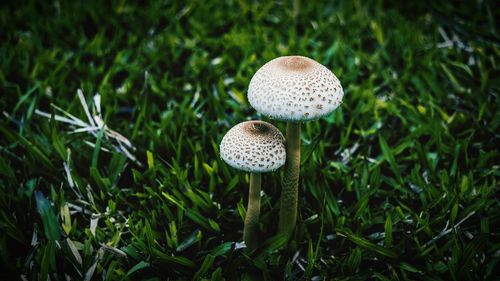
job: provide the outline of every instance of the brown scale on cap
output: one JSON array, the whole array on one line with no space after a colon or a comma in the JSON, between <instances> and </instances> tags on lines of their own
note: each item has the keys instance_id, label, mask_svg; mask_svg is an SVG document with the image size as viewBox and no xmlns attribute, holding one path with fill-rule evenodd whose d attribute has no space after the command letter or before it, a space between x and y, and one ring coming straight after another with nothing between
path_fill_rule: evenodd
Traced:
<instances>
[{"instance_id":1,"label":"brown scale on cap","mask_svg":"<svg viewBox=\"0 0 500 281\"><path fill-rule=\"evenodd\" d=\"M343 90L338 79L329 69L317 62L306 57L298 56L287 56L274 59L262 66L251 79L248 91L248 99L251 105L259 112L271 118L287 121L304 121L317 119L330 113L339 106L340 102L330 102L333 100L341 100L343 96Z\"/></svg>"},{"instance_id":2,"label":"brown scale on cap","mask_svg":"<svg viewBox=\"0 0 500 281\"><path fill-rule=\"evenodd\" d=\"M242 127L243 131L244 132L248 134L258 136L263 135L263 136L267 135L270 130L272 130L273 129L269 126L270 124L260 121L250 121L242 123Z\"/></svg>"},{"instance_id":3,"label":"brown scale on cap","mask_svg":"<svg viewBox=\"0 0 500 281\"><path fill-rule=\"evenodd\" d=\"M314 68L315 65L313 60L307 59L304 58L306 57L296 56L289 56L284 59L277 62L277 66L285 69L285 71L296 71L301 72L308 71Z\"/></svg>"},{"instance_id":4,"label":"brown scale on cap","mask_svg":"<svg viewBox=\"0 0 500 281\"><path fill-rule=\"evenodd\" d=\"M229 130L223 138L220 145L220 150L221 158L232 167L245 171L259 173L273 171L281 167L285 162L286 158L285 139L279 130L269 123L262 121L247 121L238 124Z\"/></svg>"}]
</instances>

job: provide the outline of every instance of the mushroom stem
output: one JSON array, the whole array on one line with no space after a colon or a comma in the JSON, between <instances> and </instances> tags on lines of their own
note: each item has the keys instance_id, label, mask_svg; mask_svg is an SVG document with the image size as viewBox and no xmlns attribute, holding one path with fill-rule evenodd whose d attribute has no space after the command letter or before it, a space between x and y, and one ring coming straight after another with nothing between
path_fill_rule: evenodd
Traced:
<instances>
[{"instance_id":1,"label":"mushroom stem","mask_svg":"<svg viewBox=\"0 0 500 281\"><path fill-rule=\"evenodd\" d=\"M257 247L257 241L259 230L260 201L261 181L261 173L251 173L250 178L249 195L244 228L243 233L243 238L246 245L246 251L249 252L253 250Z\"/></svg>"},{"instance_id":2,"label":"mushroom stem","mask_svg":"<svg viewBox=\"0 0 500 281\"><path fill-rule=\"evenodd\" d=\"M280 210L278 232L282 234L286 234L288 238L290 238L296 225L298 198L298 184L300 169L300 145L301 141L300 138L301 126L300 122L288 122L286 130L286 153L287 155L285 165L285 172L283 181Z\"/></svg>"}]
</instances>

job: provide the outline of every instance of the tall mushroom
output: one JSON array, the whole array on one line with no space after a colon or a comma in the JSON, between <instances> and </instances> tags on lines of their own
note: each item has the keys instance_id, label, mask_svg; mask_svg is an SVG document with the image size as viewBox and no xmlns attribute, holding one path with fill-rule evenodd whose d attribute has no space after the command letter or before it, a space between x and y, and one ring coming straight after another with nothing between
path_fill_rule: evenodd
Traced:
<instances>
[{"instance_id":1,"label":"tall mushroom","mask_svg":"<svg viewBox=\"0 0 500 281\"><path fill-rule=\"evenodd\" d=\"M301 122L318 119L329 114L341 104L343 96L343 89L337 77L327 68L321 64L309 58L301 56L284 56L269 61L257 71L250 81L248 92L248 99L251 105L259 112L271 118L287 122L286 135L286 145L287 157L280 204L279 231L290 237L295 227L297 216L298 192L298 184L300 169L300 134Z\"/></svg>"},{"instance_id":2,"label":"tall mushroom","mask_svg":"<svg viewBox=\"0 0 500 281\"><path fill-rule=\"evenodd\" d=\"M261 173L274 171L284 165L286 157L285 140L281 132L274 125L261 121L247 121L238 124L229 130L223 138L220 144L220 153L221 157L226 163L235 168L241 170L251 173L250 177L249 196L244 228L243 237L248 251L255 249L257 245L260 207Z\"/></svg>"}]
</instances>

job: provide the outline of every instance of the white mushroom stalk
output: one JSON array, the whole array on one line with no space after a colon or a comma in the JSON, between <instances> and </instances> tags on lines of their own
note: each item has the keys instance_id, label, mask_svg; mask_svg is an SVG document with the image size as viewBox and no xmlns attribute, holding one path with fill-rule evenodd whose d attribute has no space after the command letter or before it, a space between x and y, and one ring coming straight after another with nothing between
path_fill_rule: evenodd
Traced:
<instances>
[{"instance_id":1,"label":"white mushroom stalk","mask_svg":"<svg viewBox=\"0 0 500 281\"><path fill-rule=\"evenodd\" d=\"M220 144L220 154L222 159L228 164L234 168L251 173L250 177L249 196L244 228L243 235L243 239L246 245L246 251L250 252L256 248L258 244L259 223L260 209L261 173L274 171L284 165L286 159L285 144L284 146L285 139L279 130L271 124L261 121L247 121L239 124L230 129L223 138Z\"/></svg>"},{"instance_id":2,"label":"white mushroom stalk","mask_svg":"<svg viewBox=\"0 0 500 281\"><path fill-rule=\"evenodd\" d=\"M259 69L251 79L248 91L248 99L251 105L259 112L271 118L287 122L286 139L287 160L285 166L285 172L280 203L279 232L291 236L296 225L298 202L298 186L300 170L300 136L301 122L318 119L329 114L341 104L343 96L343 89L338 79L328 68L309 58L300 56L285 56L271 60Z\"/></svg>"}]
</instances>

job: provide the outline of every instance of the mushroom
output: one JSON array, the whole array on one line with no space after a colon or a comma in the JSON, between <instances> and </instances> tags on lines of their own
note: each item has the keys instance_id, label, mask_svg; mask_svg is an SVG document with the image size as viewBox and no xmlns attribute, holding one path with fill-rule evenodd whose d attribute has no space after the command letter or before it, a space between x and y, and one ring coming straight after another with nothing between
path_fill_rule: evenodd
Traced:
<instances>
[{"instance_id":1,"label":"mushroom","mask_svg":"<svg viewBox=\"0 0 500 281\"><path fill-rule=\"evenodd\" d=\"M261 173L274 171L284 165L286 158L285 139L281 132L273 125L262 121L247 121L238 124L229 130L223 138L220 144L220 154L222 159L228 164L234 168L245 171L250 173L249 197L243 234L243 238L249 252L257 247L260 206Z\"/></svg>"},{"instance_id":2,"label":"mushroom","mask_svg":"<svg viewBox=\"0 0 500 281\"><path fill-rule=\"evenodd\" d=\"M327 68L321 64L309 58L301 56L282 56L268 62L257 71L250 81L248 92L248 99L251 105L259 112L271 118L287 122L286 135L286 143L287 157L280 204L279 227L279 232L285 234L290 237L295 227L297 216L298 192L298 184L300 169L300 134L301 122L318 119L331 113L341 104L343 96L343 89L337 77Z\"/></svg>"}]
</instances>

